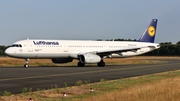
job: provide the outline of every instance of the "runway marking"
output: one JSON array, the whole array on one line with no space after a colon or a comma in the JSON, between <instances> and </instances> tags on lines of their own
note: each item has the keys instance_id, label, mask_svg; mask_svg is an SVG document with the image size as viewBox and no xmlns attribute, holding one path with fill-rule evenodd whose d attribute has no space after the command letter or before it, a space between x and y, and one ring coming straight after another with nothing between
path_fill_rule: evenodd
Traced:
<instances>
[{"instance_id":1,"label":"runway marking","mask_svg":"<svg viewBox=\"0 0 180 101\"><path fill-rule=\"evenodd\" d=\"M141 66L135 67L125 68L121 68L106 70L102 70L96 71L98 70L94 71L80 72L71 73L65 74L55 74L51 75L39 76L26 77L16 78L2 79L1 78L0 82L4 81L17 80L30 79L41 78L48 77L63 76L71 75L82 74L94 73L107 72L115 71L119 70L123 70L136 69L146 68L154 66L160 66L167 65L165 66L169 65L167 66L176 65L180 65L180 63L174 63L172 64L163 64L155 65Z\"/></svg>"}]
</instances>

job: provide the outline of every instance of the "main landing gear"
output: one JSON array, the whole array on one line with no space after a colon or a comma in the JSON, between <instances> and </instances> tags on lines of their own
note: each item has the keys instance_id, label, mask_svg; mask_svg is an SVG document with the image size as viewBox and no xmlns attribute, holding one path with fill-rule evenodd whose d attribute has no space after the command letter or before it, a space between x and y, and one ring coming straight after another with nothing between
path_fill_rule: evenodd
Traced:
<instances>
[{"instance_id":1,"label":"main landing gear","mask_svg":"<svg viewBox=\"0 0 180 101\"><path fill-rule=\"evenodd\" d=\"M100 67L104 67L105 65L105 63L102 59L98 64L97 62L97 66ZM84 67L85 65L85 63L79 62L77 63L78 67Z\"/></svg>"},{"instance_id":2,"label":"main landing gear","mask_svg":"<svg viewBox=\"0 0 180 101\"><path fill-rule=\"evenodd\" d=\"M29 67L28 63L29 59L25 59L26 61L26 63L24 65L25 68L28 68Z\"/></svg>"},{"instance_id":3,"label":"main landing gear","mask_svg":"<svg viewBox=\"0 0 180 101\"><path fill-rule=\"evenodd\" d=\"M102 59L98 64L97 62L97 66L100 67L104 67L105 65L105 63Z\"/></svg>"},{"instance_id":4,"label":"main landing gear","mask_svg":"<svg viewBox=\"0 0 180 101\"><path fill-rule=\"evenodd\" d=\"M85 63L79 62L78 63L78 67L84 67L85 65Z\"/></svg>"}]
</instances>

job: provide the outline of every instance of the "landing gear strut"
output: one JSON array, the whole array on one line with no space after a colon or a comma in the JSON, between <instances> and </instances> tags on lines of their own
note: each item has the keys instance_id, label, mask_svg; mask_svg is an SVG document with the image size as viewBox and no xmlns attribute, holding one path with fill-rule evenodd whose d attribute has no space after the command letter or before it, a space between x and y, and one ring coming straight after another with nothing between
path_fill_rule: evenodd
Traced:
<instances>
[{"instance_id":1,"label":"landing gear strut","mask_svg":"<svg viewBox=\"0 0 180 101\"><path fill-rule=\"evenodd\" d=\"M85 63L78 62L78 67L84 67L85 65Z\"/></svg>"},{"instance_id":2,"label":"landing gear strut","mask_svg":"<svg viewBox=\"0 0 180 101\"><path fill-rule=\"evenodd\" d=\"M26 61L26 63L24 65L25 68L29 67L28 63L29 59L25 59Z\"/></svg>"},{"instance_id":3,"label":"landing gear strut","mask_svg":"<svg viewBox=\"0 0 180 101\"><path fill-rule=\"evenodd\" d=\"M105 63L102 59L98 64L97 62L98 67L104 67L105 65Z\"/></svg>"}]
</instances>

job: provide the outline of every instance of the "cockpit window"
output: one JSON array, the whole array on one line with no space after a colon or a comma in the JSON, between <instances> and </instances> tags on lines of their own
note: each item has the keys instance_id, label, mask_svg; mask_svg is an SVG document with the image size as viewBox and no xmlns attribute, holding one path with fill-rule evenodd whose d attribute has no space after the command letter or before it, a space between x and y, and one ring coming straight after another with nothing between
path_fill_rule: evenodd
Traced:
<instances>
[{"instance_id":1,"label":"cockpit window","mask_svg":"<svg viewBox=\"0 0 180 101\"><path fill-rule=\"evenodd\" d=\"M7 47L22 47L22 45L20 44L14 44L10 46Z\"/></svg>"}]
</instances>

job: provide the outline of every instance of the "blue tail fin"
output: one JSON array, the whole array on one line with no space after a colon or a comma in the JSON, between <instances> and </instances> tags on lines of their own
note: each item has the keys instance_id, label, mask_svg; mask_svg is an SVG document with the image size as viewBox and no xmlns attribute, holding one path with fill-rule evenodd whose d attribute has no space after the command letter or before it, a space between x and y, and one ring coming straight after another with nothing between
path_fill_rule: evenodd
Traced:
<instances>
[{"instance_id":1,"label":"blue tail fin","mask_svg":"<svg viewBox=\"0 0 180 101\"><path fill-rule=\"evenodd\" d=\"M154 43L154 41L156 33L156 27L158 20L159 19L152 19L151 23L150 24L145 31L138 41L139 42L149 42Z\"/></svg>"}]
</instances>

